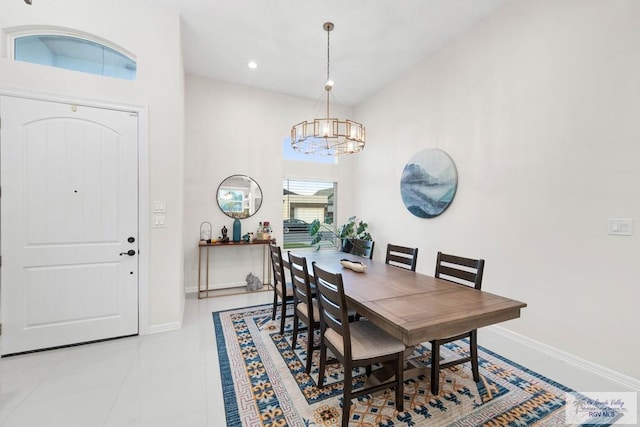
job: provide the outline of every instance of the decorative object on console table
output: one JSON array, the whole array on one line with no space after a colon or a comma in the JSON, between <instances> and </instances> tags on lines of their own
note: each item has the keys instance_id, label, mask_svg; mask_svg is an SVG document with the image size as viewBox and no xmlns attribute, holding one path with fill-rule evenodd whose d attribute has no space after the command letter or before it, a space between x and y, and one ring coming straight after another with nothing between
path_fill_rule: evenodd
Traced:
<instances>
[{"instance_id":1,"label":"decorative object on console table","mask_svg":"<svg viewBox=\"0 0 640 427\"><path fill-rule=\"evenodd\" d=\"M210 244L212 237L212 226L210 222L206 221L205 221L201 223L200 228L200 239L201 241L205 241Z\"/></svg>"},{"instance_id":2,"label":"decorative object on console table","mask_svg":"<svg viewBox=\"0 0 640 427\"><path fill-rule=\"evenodd\" d=\"M222 230L221 228L222 237L220 240L221 243L229 243L228 230L226 227L227 226L223 226Z\"/></svg>"},{"instance_id":3,"label":"decorative object on console table","mask_svg":"<svg viewBox=\"0 0 640 427\"><path fill-rule=\"evenodd\" d=\"M452 159L443 151L439 149L427 149L419 152L412 157L406 165L402 174L400 186L402 199L405 206L413 215L422 218L433 218L443 213L452 202L456 193L458 179L456 167Z\"/></svg>"},{"instance_id":4,"label":"decorative object on console table","mask_svg":"<svg viewBox=\"0 0 640 427\"><path fill-rule=\"evenodd\" d=\"M256 235L256 240L259 241L270 241L271 239L271 231L270 222L268 221L264 221L259 223L259 226Z\"/></svg>"},{"instance_id":5,"label":"decorative object on console table","mask_svg":"<svg viewBox=\"0 0 640 427\"><path fill-rule=\"evenodd\" d=\"M241 240L241 223L239 219L235 217L233 224L233 241L236 242L240 242Z\"/></svg>"}]
</instances>

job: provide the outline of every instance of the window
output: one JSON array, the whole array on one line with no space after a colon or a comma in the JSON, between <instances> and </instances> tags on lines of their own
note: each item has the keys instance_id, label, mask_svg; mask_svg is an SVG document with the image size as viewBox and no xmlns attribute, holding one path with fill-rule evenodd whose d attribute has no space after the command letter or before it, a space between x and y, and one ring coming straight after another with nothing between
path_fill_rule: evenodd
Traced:
<instances>
[{"instance_id":1,"label":"window","mask_svg":"<svg viewBox=\"0 0 640 427\"><path fill-rule=\"evenodd\" d=\"M309 227L312 222L317 219L321 222L323 228L333 230L336 213L336 204L337 184L333 182L305 181L283 180L283 231L284 241L283 245L285 249L310 247L313 236L309 236ZM335 239L332 233L325 232L321 246L335 247Z\"/></svg>"},{"instance_id":2,"label":"window","mask_svg":"<svg viewBox=\"0 0 640 427\"><path fill-rule=\"evenodd\" d=\"M318 163L329 164L337 164L337 157L332 156L316 155L305 154L300 152L293 149L291 145L291 139L292 138L288 137L283 140L283 160L289 160L302 161Z\"/></svg>"},{"instance_id":3,"label":"window","mask_svg":"<svg viewBox=\"0 0 640 427\"><path fill-rule=\"evenodd\" d=\"M13 58L17 61L27 62L88 73L128 80L136 80L137 63L129 57L113 48L100 43L83 38L59 34L36 34L17 36L13 38Z\"/></svg>"}]
</instances>

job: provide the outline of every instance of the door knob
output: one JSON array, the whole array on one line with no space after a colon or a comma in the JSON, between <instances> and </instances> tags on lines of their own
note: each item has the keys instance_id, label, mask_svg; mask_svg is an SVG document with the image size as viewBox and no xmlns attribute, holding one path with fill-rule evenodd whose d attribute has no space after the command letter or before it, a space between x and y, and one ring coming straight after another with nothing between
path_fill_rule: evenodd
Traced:
<instances>
[{"instance_id":1,"label":"door knob","mask_svg":"<svg viewBox=\"0 0 640 427\"><path fill-rule=\"evenodd\" d=\"M133 256L136 254L136 251L132 249L131 249L126 252L122 252L119 254L120 256L124 255Z\"/></svg>"}]
</instances>

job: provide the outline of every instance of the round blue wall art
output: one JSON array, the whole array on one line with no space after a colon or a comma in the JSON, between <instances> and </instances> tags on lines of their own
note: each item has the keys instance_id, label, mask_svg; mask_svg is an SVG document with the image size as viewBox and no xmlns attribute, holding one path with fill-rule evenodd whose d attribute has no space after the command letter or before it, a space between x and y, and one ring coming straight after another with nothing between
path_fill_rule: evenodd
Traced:
<instances>
[{"instance_id":1,"label":"round blue wall art","mask_svg":"<svg viewBox=\"0 0 640 427\"><path fill-rule=\"evenodd\" d=\"M433 218L443 213L453 201L457 188L458 179L455 164L448 154L439 149L426 149L414 155L406 165L402 174L400 187L402 200L407 209L414 215L421 218Z\"/></svg>"}]
</instances>

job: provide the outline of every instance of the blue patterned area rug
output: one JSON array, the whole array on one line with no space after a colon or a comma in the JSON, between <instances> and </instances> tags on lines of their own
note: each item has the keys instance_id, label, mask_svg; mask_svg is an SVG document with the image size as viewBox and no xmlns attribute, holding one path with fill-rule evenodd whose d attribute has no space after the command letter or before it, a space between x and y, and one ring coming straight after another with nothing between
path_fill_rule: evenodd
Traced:
<instances>
[{"instance_id":1,"label":"blue patterned area rug","mask_svg":"<svg viewBox=\"0 0 640 427\"><path fill-rule=\"evenodd\" d=\"M339 426L342 410L342 366L336 362L327 366L327 377L324 387L317 387L319 351L315 351L312 371L310 376L305 373L306 353L303 349L306 342L306 331L299 333L298 346L292 349L292 322L289 317L284 335L279 334L279 318L271 320L272 311L269 305L213 313L226 413L227 426ZM393 391L389 390L373 397L365 396L353 402L351 409L351 426L533 426L565 426L565 393L571 390L526 368L483 348L479 348L480 382L474 383L468 363L442 371L439 396L430 394L430 381L428 377L405 378L404 391L404 413L396 411ZM467 347L451 344L440 353L447 358L446 351L463 354ZM416 349L417 357L428 361L429 350L427 345ZM361 385L366 377L362 368L354 376L354 383Z\"/></svg>"}]
</instances>

